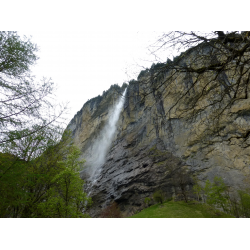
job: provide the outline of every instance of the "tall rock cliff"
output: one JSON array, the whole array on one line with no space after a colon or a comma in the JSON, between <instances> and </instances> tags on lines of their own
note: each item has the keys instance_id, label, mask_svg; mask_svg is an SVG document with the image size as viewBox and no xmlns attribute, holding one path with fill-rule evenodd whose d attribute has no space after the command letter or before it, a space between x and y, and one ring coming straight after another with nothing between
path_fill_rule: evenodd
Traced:
<instances>
[{"instance_id":1,"label":"tall rock cliff","mask_svg":"<svg viewBox=\"0 0 250 250\"><path fill-rule=\"evenodd\" d=\"M174 191L166 175L166 164L175 167L181 164L189 167L201 182L207 179L211 180L216 176L221 176L228 185L241 189L250 173L250 148L231 140L219 140L218 134L209 134L204 124L209 116L196 118L194 121L179 115L177 110L169 117L166 112L174 101L174 96L163 86L155 90L154 83L149 82L145 85L140 82L141 76L138 81L130 81L125 98L125 104L118 121L116 134L111 146L108 151L105 162L100 168L100 172L95 182L87 186L94 203L89 212L93 217L98 217L103 209L115 200L124 214L129 215L142 208L144 198L152 196L155 191L160 189L164 191L166 197L171 197ZM83 108L77 113L68 126L71 131L74 143L81 149L83 158L88 159L94 154L93 145L98 139L98 135L107 121L109 109L114 105L126 86L113 86L101 96L92 99L84 104ZM240 133L240 127L250 127L250 98L236 102L228 112L228 116L223 121L223 128L226 133L235 134ZM192 80L193 78L184 74L175 80L176 86L183 86L183 82ZM83 178L88 178L88 171L89 165L86 161L86 170L82 172ZM144 88L149 89L148 94L144 99L141 93ZM164 81L169 72L165 72L157 81ZM232 123L238 124L239 129L235 131L236 126L232 127ZM182 91L181 87L178 91Z\"/></svg>"}]
</instances>

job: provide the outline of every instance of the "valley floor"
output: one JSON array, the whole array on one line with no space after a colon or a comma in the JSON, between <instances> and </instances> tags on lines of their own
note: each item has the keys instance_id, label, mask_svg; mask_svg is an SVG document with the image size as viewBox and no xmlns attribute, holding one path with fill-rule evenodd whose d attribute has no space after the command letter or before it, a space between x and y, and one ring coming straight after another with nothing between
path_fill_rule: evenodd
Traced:
<instances>
[{"instance_id":1,"label":"valley floor","mask_svg":"<svg viewBox=\"0 0 250 250\"><path fill-rule=\"evenodd\" d=\"M166 202L162 203L164 204L159 204L153 205L130 217L131 218L233 218L233 216L224 213L211 207L206 204L201 204L194 201L189 201L191 202L185 203L184 201L172 202L174 201L170 201Z\"/></svg>"}]
</instances>

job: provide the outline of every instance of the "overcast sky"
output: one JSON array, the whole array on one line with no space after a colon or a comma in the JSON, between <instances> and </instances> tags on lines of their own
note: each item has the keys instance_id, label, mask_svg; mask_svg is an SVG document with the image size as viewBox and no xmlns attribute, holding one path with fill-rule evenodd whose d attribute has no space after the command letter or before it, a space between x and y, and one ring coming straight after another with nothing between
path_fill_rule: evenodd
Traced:
<instances>
[{"instance_id":1,"label":"overcast sky","mask_svg":"<svg viewBox=\"0 0 250 250\"><path fill-rule=\"evenodd\" d=\"M96 31L20 31L17 33L31 37L32 42L37 44L39 48L38 56L40 58L32 68L33 74L39 79L46 77L51 78L57 87L55 92L58 102L69 102L69 113L67 116L68 122L76 114L87 100L102 94L103 91L108 89L113 84L117 84L121 85L125 82L137 77L138 72L145 67L150 67L153 59L149 54L147 47L155 41L162 32L144 31Z\"/></svg>"}]
</instances>

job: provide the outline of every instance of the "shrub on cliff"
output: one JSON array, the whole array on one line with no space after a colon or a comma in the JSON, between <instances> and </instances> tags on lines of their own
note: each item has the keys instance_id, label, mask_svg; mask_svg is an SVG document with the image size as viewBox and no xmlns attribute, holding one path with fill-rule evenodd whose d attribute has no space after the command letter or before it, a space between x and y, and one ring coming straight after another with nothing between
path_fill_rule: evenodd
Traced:
<instances>
[{"instance_id":1,"label":"shrub on cliff","mask_svg":"<svg viewBox=\"0 0 250 250\"><path fill-rule=\"evenodd\" d=\"M144 199L144 203L147 205L145 206L149 206L150 201L151 203L151 198L147 197Z\"/></svg>"},{"instance_id":2,"label":"shrub on cliff","mask_svg":"<svg viewBox=\"0 0 250 250\"><path fill-rule=\"evenodd\" d=\"M157 203L161 203L162 204L164 200L164 195L162 190L158 190L153 194L153 198Z\"/></svg>"}]
</instances>

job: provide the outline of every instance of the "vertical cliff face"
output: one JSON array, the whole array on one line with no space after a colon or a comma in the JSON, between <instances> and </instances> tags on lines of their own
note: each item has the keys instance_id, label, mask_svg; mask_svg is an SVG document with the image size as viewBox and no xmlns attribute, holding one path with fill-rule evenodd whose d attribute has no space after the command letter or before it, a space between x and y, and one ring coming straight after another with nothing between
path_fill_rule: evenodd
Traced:
<instances>
[{"instance_id":1,"label":"vertical cliff face","mask_svg":"<svg viewBox=\"0 0 250 250\"><path fill-rule=\"evenodd\" d=\"M112 85L108 91L104 91L102 96L95 97L85 103L81 110L77 113L68 125L67 129L71 130L74 143L76 145L81 149L82 153L82 157L85 159L91 159L96 152L93 147L95 143L99 141L100 133L104 128L109 116L109 112L112 110L125 89L127 85L123 85L123 87L119 87L118 85ZM89 161L87 161L85 165L89 167Z\"/></svg>"},{"instance_id":2,"label":"vertical cliff face","mask_svg":"<svg viewBox=\"0 0 250 250\"><path fill-rule=\"evenodd\" d=\"M167 196L172 197L173 189L165 174L166 170L166 164L177 167L181 164L189 167L201 181L208 179L212 180L214 176L221 176L228 185L241 188L246 178L250 173L250 149L238 143L237 138L228 140L221 140L217 134L209 134L205 123L209 117L208 113L206 117L200 116L194 120L186 119L178 114L178 109L169 116L165 113L173 103L175 97L165 89L164 85L155 91L153 83L143 84L139 81L131 81L128 87L123 111L121 112L118 123L116 135L108 152L105 163L101 167L100 172L95 183L89 189L94 203L89 212L93 216L99 216L102 209L114 201L118 203L122 212L127 215L132 214L143 206L144 197L152 196L153 192L159 189L163 190ZM94 154L93 145L107 120L109 110L115 103L126 86L121 87L112 87L103 95L88 101L72 120L68 127L72 132L74 143L81 149L83 158L88 159ZM222 121L224 131L231 135L239 133L241 128L250 126L250 98L237 101L228 112L228 116ZM184 74L176 80L176 86L180 86L193 80L191 76ZM140 91L146 87L150 92L144 100ZM89 175L87 170L82 173L85 178ZM159 81L164 80L168 73L166 72ZM232 123L239 124L237 131ZM87 169L92 167L87 164Z\"/></svg>"}]
</instances>

